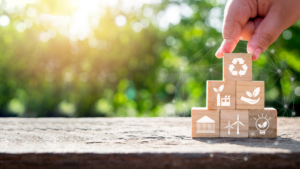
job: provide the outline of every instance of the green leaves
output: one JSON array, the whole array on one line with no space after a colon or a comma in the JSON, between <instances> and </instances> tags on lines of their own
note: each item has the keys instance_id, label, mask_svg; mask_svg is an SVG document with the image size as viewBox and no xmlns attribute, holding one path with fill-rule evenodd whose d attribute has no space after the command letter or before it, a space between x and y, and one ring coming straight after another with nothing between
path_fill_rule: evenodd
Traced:
<instances>
[{"instance_id":1,"label":"green leaves","mask_svg":"<svg viewBox=\"0 0 300 169\"><path fill-rule=\"evenodd\" d=\"M164 10L171 2L181 6L181 2L164 1L158 5L146 4L137 10L121 11L118 6L104 8L94 11L95 15L79 18L83 19L89 19L86 26L92 25L93 29L86 31L89 33L85 39L81 37L86 33L77 34L83 27L68 26L67 22L72 22L73 15L77 8L65 2L51 2L44 0L36 4L27 4L23 11L15 11L9 14L4 12L10 19L10 24L0 29L0 116L34 116L38 117L69 116L75 117L98 116L156 116L165 114L164 106L175 107L174 116L188 116L191 106L205 106L206 86L206 80L222 80L222 61L213 56L222 41L222 35L216 29L209 26L211 9L222 5L211 1L189 1L189 5L194 13L189 17L182 17L179 24L170 24L167 30L162 31L159 26L159 12ZM292 103L294 89L299 83L299 47L300 41L295 38L282 42L281 36L270 49L276 49L274 53L268 51L264 53L259 61L253 63L253 80L265 80L267 96L267 106L278 106L283 95L287 103ZM126 24L120 27L116 25L115 18L120 15L126 16ZM246 52L247 42L240 42L234 52ZM66 22L50 22L49 17L59 18ZM290 31L296 35L299 30L298 26L293 26ZM251 92L246 94L250 97L255 97L259 91ZM292 75L295 80L292 87L290 79ZM67 29L61 29L57 27L65 24ZM223 87L213 89L217 92L221 92ZM300 99L296 97L295 104L299 103ZM19 31L15 29L19 23ZM279 68L282 72L278 73Z\"/></svg>"}]
</instances>

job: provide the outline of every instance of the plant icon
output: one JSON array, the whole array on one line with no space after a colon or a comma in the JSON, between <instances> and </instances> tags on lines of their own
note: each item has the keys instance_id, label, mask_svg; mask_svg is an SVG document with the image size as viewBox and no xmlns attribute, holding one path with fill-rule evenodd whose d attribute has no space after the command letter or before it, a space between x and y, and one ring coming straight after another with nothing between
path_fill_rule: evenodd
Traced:
<instances>
[{"instance_id":1,"label":"plant icon","mask_svg":"<svg viewBox=\"0 0 300 169\"><path fill-rule=\"evenodd\" d=\"M259 130L260 134L261 135L265 135L266 130L268 129L270 124L269 119L270 121L271 117L267 119L267 115L265 116L263 116L263 113L261 117L258 115L259 118L255 119L257 118L253 118L256 120L255 124L257 129ZM265 121L261 124L259 124L259 121Z\"/></svg>"},{"instance_id":2,"label":"plant icon","mask_svg":"<svg viewBox=\"0 0 300 169\"><path fill-rule=\"evenodd\" d=\"M220 98L220 92L222 92L224 88L224 85L222 85L218 88L220 89L214 88L213 88L215 92L219 93L217 95L217 106L230 106L230 95L226 95L224 98Z\"/></svg>"},{"instance_id":3,"label":"plant icon","mask_svg":"<svg viewBox=\"0 0 300 169\"><path fill-rule=\"evenodd\" d=\"M246 91L246 93L249 97L253 97L251 96L255 97L259 94L260 90L260 87L256 88L253 92L253 94L249 93L251 92Z\"/></svg>"},{"instance_id":4,"label":"plant icon","mask_svg":"<svg viewBox=\"0 0 300 169\"><path fill-rule=\"evenodd\" d=\"M221 85L219 88L219 89L214 88L214 91L217 92L222 92L223 88L224 90L224 85Z\"/></svg>"},{"instance_id":5,"label":"plant icon","mask_svg":"<svg viewBox=\"0 0 300 169\"><path fill-rule=\"evenodd\" d=\"M252 105L257 103L260 99L261 98L256 99L258 100L250 99L251 97L255 97L258 96L259 92L260 94L260 87L258 87L253 91L253 93L248 92L250 91L246 91L246 93L250 98L247 98L242 96L241 99L243 101L247 103L252 104Z\"/></svg>"},{"instance_id":6,"label":"plant icon","mask_svg":"<svg viewBox=\"0 0 300 169\"><path fill-rule=\"evenodd\" d=\"M220 89L213 88L215 92L219 93L217 95L217 106L220 106L220 91L221 93L224 88L224 85L222 85L218 88Z\"/></svg>"},{"instance_id":7,"label":"plant icon","mask_svg":"<svg viewBox=\"0 0 300 169\"><path fill-rule=\"evenodd\" d=\"M258 124L258 127L262 129L266 127L267 123L267 121L266 121L262 124Z\"/></svg>"}]
</instances>

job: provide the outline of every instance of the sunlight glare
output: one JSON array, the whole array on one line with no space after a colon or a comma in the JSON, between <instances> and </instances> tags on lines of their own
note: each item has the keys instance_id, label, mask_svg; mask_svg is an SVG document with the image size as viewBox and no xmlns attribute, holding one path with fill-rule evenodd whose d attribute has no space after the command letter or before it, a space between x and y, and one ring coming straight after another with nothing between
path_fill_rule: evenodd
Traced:
<instances>
[{"instance_id":1,"label":"sunlight glare","mask_svg":"<svg viewBox=\"0 0 300 169\"><path fill-rule=\"evenodd\" d=\"M30 8L27 9L26 14L28 17L33 17L31 18L35 17L37 12L35 8L30 7Z\"/></svg>"},{"instance_id":2,"label":"sunlight glare","mask_svg":"<svg viewBox=\"0 0 300 169\"><path fill-rule=\"evenodd\" d=\"M54 38L58 33L68 38L73 42L81 41L87 39L90 41L89 45L91 48L104 49L102 48L108 49L109 45L100 45L103 43L93 39L93 30L99 28L99 25L104 25L107 23L100 23L101 19L106 15L108 10L114 10L115 24L120 27L126 25L128 21L125 15L130 13L139 12L150 19L141 19L134 22L131 27L135 32L139 32L144 28L148 27L153 17L154 13L153 9L150 7L143 8L143 4L157 4L162 3L162 0L83 0L70 0L65 11L70 11L66 13L59 11L51 13L50 10L45 10L39 11L36 6L26 6L29 4L39 4L38 0L5 0L5 5L3 2L3 10L9 14L14 12L23 13L29 18L14 23L15 29L19 32L23 32L34 25L43 26L43 30L48 30L48 32L41 31L39 39L44 42L47 42L50 38ZM166 15L159 19L161 25L167 29L170 24L175 24L179 23L181 19L181 15L187 16L190 15L189 9L183 5L172 4L174 6L168 6L164 13ZM9 17L3 14L0 18L0 26L7 26L11 22ZM77 47L72 48L73 53L77 53ZM182 5L185 10L180 12ZM123 11L124 15L118 13Z\"/></svg>"},{"instance_id":3,"label":"sunlight glare","mask_svg":"<svg viewBox=\"0 0 300 169\"><path fill-rule=\"evenodd\" d=\"M10 19L7 15L4 15L0 16L0 25L4 27L8 25L10 23Z\"/></svg>"},{"instance_id":4,"label":"sunlight glare","mask_svg":"<svg viewBox=\"0 0 300 169\"><path fill-rule=\"evenodd\" d=\"M48 32L44 32L40 34L40 40L43 42L47 42L49 40L50 36Z\"/></svg>"},{"instance_id":5,"label":"sunlight glare","mask_svg":"<svg viewBox=\"0 0 300 169\"><path fill-rule=\"evenodd\" d=\"M125 25L127 21L126 17L122 15L118 15L115 19L115 22L117 26L121 26L120 27Z\"/></svg>"},{"instance_id":6,"label":"sunlight glare","mask_svg":"<svg viewBox=\"0 0 300 169\"><path fill-rule=\"evenodd\" d=\"M16 24L16 30L19 32L24 32L26 29L26 25L22 22L20 22Z\"/></svg>"},{"instance_id":7,"label":"sunlight glare","mask_svg":"<svg viewBox=\"0 0 300 169\"><path fill-rule=\"evenodd\" d=\"M142 30L143 26L141 23L137 22L133 24L132 29L136 32L140 32Z\"/></svg>"}]
</instances>

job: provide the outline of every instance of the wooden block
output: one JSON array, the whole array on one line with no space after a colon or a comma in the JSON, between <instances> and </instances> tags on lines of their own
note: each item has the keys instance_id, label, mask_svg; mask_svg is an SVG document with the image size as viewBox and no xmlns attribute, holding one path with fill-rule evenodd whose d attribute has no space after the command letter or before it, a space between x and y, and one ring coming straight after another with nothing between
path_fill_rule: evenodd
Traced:
<instances>
[{"instance_id":1,"label":"wooden block","mask_svg":"<svg viewBox=\"0 0 300 169\"><path fill-rule=\"evenodd\" d=\"M223 62L223 80L225 81L229 80L230 81L252 81L252 54L248 53L224 53Z\"/></svg>"},{"instance_id":2,"label":"wooden block","mask_svg":"<svg viewBox=\"0 0 300 169\"><path fill-rule=\"evenodd\" d=\"M192 136L193 138L198 137L219 137L219 122L220 114L219 110L208 110L207 108L195 107L191 109L192 123Z\"/></svg>"},{"instance_id":3,"label":"wooden block","mask_svg":"<svg viewBox=\"0 0 300 169\"><path fill-rule=\"evenodd\" d=\"M248 110L221 110L220 137L248 137L248 130L249 114Z\"/></svg>"},{"instance_id":4,"label":"wooden block","mask_svg":"<svg viewBox=\"0 0 300 169\"><path fill-rule=\"evenodd\" d=\"M236 84L236 109L264 109L265 98L264 81L259 81L247 82L237 81Z\"/></svg>"},{"instance_id":5,"label":"wooden block","mask_svg":"<svg viewBox=\"0 0 300 169\"><path fill-rule=\"evenodd\" d=\"M249 110L249 137L254 138L277 138L277 110L273 108L266 108L263 110Z\"/></svg>"},{"instance_id":6,"label":"wooden block","mask_svg":"<svg viewBox=\"0 0 300 169\"><path fill-rule=\"evenodd\" d=\"M206 104L208 109L235 109L235 105L236 93L235 94L236 88L236 82L234 81L207 81L207 95L206 99L207 103Z\"/></svg>"}]
</instances>

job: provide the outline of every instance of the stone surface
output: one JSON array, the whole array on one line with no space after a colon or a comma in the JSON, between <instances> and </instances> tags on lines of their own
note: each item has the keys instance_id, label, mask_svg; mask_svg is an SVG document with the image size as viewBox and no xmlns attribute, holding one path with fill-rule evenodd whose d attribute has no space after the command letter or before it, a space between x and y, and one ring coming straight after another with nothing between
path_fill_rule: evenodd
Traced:
<instances>
[{"instance_id":1,"label":"stone surface","mask_svg":"<svg viewBox=\"0 0 300 169\"><path fill-rule=\"evenodd\" d=\"M219 168L222 166L224 168L297 168L300 164L300 118L278 118L278 137L274 139L256 138L202 138L192 139L191 134L191 118L175 118L80 118L76 119L56 118L29 118L25 119L17 118L4 118L0 119L0 168L65 168L69 167L84 168L178 168L186 167L193 168Z\"/></svg>"}]
</instances>

